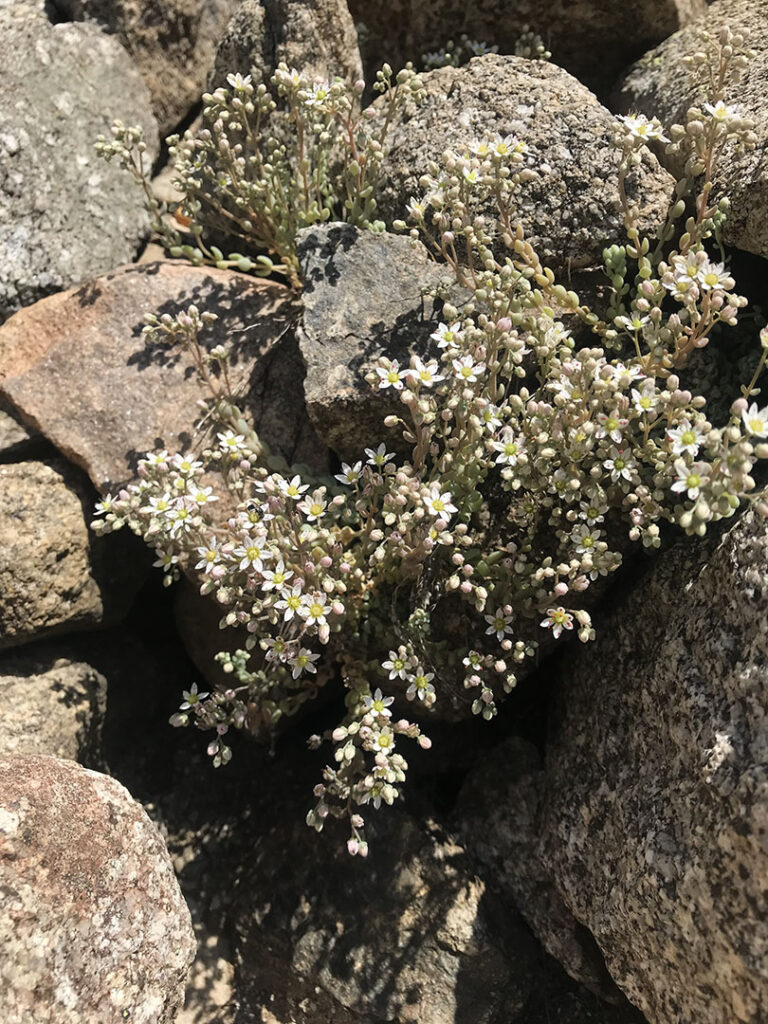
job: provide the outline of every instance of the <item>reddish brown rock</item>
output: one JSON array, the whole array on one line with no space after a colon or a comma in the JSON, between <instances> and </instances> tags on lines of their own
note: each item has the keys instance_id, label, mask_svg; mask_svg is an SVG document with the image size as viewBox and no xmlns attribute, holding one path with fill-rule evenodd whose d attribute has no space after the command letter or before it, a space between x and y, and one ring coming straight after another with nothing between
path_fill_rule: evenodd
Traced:
<instances>
[{"instance_id":1,"label":"reddish brown rock","mask_svg":"<svg viewBox=\"0 0 768 1024\"><path fill-rule=\"evenodd\" d=\"M270 447L290 460L323 466L326 455L306 416L302 387L304 371L292 329L295 306L286 287L245 275L169 261L120 268L77 289L49 297L18 313L0 328L0 390L27 423L36 428L88 474L99 489L112 488L133 478L137 459L150 449L200 449L210 436L194 428L201 415L197 402L206 396L188 357L176 349L148 346L141 334L145 313L176 313L194 303L220 317L200 340L209 347L225 343L233 351L233 387L244 410Z\"/></svg>"},{"instance_id":2,"label":"reddish brown rock","mask_svg":"<svg viewBox=\"0 0 768 1024\"><path fill-rule=\"evenodd\" d=\"M0 759L0 982L4 1024L103 1024L127 1020L131 1024L172 1024L183 999L185 977L196 950L189 911L180 892L164 842L143 809L117 781L69 762L43 756L20 756Z\"/></svg>"}]
</instances>

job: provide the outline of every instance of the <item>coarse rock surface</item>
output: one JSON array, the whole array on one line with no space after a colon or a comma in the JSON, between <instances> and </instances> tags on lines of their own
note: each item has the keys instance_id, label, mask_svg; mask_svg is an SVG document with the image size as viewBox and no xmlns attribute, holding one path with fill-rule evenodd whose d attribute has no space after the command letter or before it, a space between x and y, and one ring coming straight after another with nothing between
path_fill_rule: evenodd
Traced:
<instances>
[{"instance_id":1,"label":"coarse rock surface","mask_svg":"<svg viewBox=\"0 0 768 1024\"><path fill-rule=\"evenodd\" d=\"M35 645L0 658L0 692L4 706L3 728L0 734L0 756L19 754L45 754L79 762L91 767L98 767L100 762L101 736L106 706L106 678L70 648L55 642Z\"/></svg>"},{"instance_id":2,"label":"coarse rock surface","mask_svg":"<svg viewBox=\"0 0 768 1024\"><path fill-rule=\"evenodd\" d=\"M550 732L542 794L539 853L565 903L598 940L611 975L652 1024L720 1024L724 1021L758 1024L768 1018L768 810L768 633L768 527L750 513L720 538L716 530L704 542L682 542L659 557L659 561L597 625L598 641L565 666ZM493 820L508 812L497 803Z\"/></svg>"},{"instance_id":3,"label":"coarse rock surface","mask_svg":"<svg viewBox=\"0 0 768 1024\"><path fill-rule=\"evenodd\" d=\"M303 312L299 340L301 354L307 366L305 389L308 412L319 434L341 456L352 461L363 456L364 446L376 446L383 440L395 444L401 435L385 428L383 420L391 412L402 416L406 411L395 390L378 390L364 379L367 372L376 366L380 356L396 359L403 368L408 366L411 353L426 356L430 335L436 328L442 303L423 293L432 288L447 287L454 278L449 269L432 261L426 249L406 237L362 231L348 224L328 224L301 231L297 246L304 288L302 294Z\"/></svg>"},{"instance_id":4,"label":"coarse rock surface","mask_svg":"<svg viewBox=\"0 0 768 1024\"><path fill-rule=\"evenodd\" d=\"M237 7L239 0L53 0L55 7L73 21L92 21L117 37L132 57L151 94L152 108L163 136L171 132L200 100L219 40L230 17Z\"/></svg>"},{"instance_id":5,"label":"coarse rock surface","mask_svg":"<svg viewBox=\"0 0 768 1024\"><path fill-rule=\"evenodd\" d=\"M124 267L66 293L52 296L17 314L0 329L0 392L11 401L26 422L34 425L73 461L84 468L98 489L111 488L134 477L137 459L155 448L198 450L210 442L211 430L196 431L201 414L197 402L206 396L188 355L175 348L148 345L141 333L146 313L175 315L193 303L220 318L200 335L203 346L226 345L232 353L231 385L244 411L270 446L290 460L323 466L327 457L304 412L302 385L303 370L292 328L295 307L287 288L249 276L170 261L161 262Z\"/></svg>"},{"instance_id":6,"label":"coarse rock surface","mask_svg":"<svg viewBox=\"0 0 768 1024\"><path fill-rule=\"evenodd\" d=\"M54 459L47 462L28 462L0 465L0 648L16 646L30 639L103 625L119 620L126 613L146 572L147 564L141 545L128 535L97 539L89 529L95 495L79 471L64 461Z\"/></svg>"},{"instance_id":7,"label":"coarse rock surface","mask_svg":"<svg viewBox=\"0 0 768 1024\"><path fill-rule=\"evenodd\" d=\"M236 1024L260 1024L264 1019L282 1024L407 1024L518 1024L548 1021L632 1024L638 1019L624 1003L619 1014L567 980L554 962L544 956L514 907L505 904L479 875L461 844L429 818L419 821L398 809L366 815L371 850L367 860L348 857L341 828L333 823L319 836L305 826L303 815L311 785L294 794L296 761L276 767L264 779L277 779L271 796L252 807L252 823L242 818L228 856L240 845L241 855L231 899L236 990L242 1001Z\"/></svg>"},{"instance_id":8,"label":"coarse rock surface","mask_svg":"<svg viewBox=\"0 0 768 1024\"><path fill-rule=\"evenodd\" d=\"M561 963L572 977L612 1004L624 1000L608 973L603 956L592 935L573 915L563 901L542 861L538 850L543 774L541 758L535 746L519 737L512 737L484 755L463 786L454 817L463 842L507 900L517 907L546 950Z\"/></svg>"},{"instance_id":9,"label":"coarse rock surface","mask_svg":"<svg viewBox=\"0 0 768 1024\"><path fill-rule=\"evenodd\" d=\"M606 3L602 0L556 0L543 4L538 0L443 0L394 0L384 5L379 0L348 0L354 21L365 26L362 45L367 68L375 70L386 60L397 70L409 60L420 66L423 53L443 50L449 40L457 42L464 33L472 40L498 46L501 54L514 54L524 26L539 34L553 55L552 60L593 89L609 84L618 73L646 49L664 39L706 10L706 0L623 0L621 4Z\"/></svg>"},{"instance_id":10,"label":"coarse rock surface","mask_svg":"<svg viewBox=\"0 0 768 1024\"><path fill-rule=\"evenodd\" d=\"M23 458L33 447L35 442L40 439L35 431L24 425L17 414L6 400L0 398L0 457L4 460Z\"/></svg>"},{"instance_id":11,"label":"coarse rock surface","mask_svg":"<svg viewBox=\"0 0 768 1024\"><path fill-rule=\"evenodd\" d=\"M604 246L624 239L624 226L618 187L619 154L612 141L617 126L614 118L583 85L562 69L547 63L509 56L488 55L473 59L466 67L443 67L424 76L427 98L421 106L410 105L390 136L390 151L383 168L378 213L387 223L405 218L409 197L423 194L418 181L447 148L461 152L470 143L494 133L515 134L529 146L538 178L523 185L514 214L545 265L560 273L599 263ZM664 221L675 182L650 153L645 152L641 165L627 177L627 195L640 206L638 228L652 231ZM381 98L373 106L381 117L384 109ZM495 223L495 210L481 210Z\"/></svg>"},{"instance_id":12,"label":"coarse rock surface","mask_svg":"<svg viewBox=\"0 0 768 1024\"><path fill-rule=\"evenodd\" d=\"M106 35L95 25L53 24L32 6L0 8L0 80L4 88L0 113L0 320L44 295L66 288L134 257L148 229L141 192L115 162L108 164L95 154L94 143L99 134L107 134L114 118L144 127L150 162L157 155L157 128L150 109L149 94L128 55L117 40Z\"/></svg>"},{"instance_id":13,"label":"coarse rock surface","mask_svg":"<svg viewBox=\"0 0 768 1024\"><path fill-rule=\"evenodd\" d=\"M117 781L55 757L23 756L0 758L0 947L0 979L4 1024L97 1024L128 1019L133 1024L172 1024L182 1001L186 975L195 947L189 912L180 892L164 842L142 808Z\"/></svg>"},{"instance_id":14,"label":"coarse rock surface","mask_svg":"<svg viewBox=\"0 0 768 1024\"><path fill-rule=\"evenodd\" d=\"M631 110L658 117L665 125L684 123L687 109L706 100L696 76L700 74L682 64L683 58L703 48L700 33L705 29L714 36L724 27L749 31L749 45L756 53L738 83L733 85L727 100L741 116L753 119L758 142L754 150L740 153L736 144L729 142L718 159L715 196L726 195L732 204L722 233L725 243L768 258L768 166L765 155L768 144L768 4L765 0L717 0L708 9L706 18L683 29L639 60L618 85L614 98L615 108L623 112Z\"/></svg>"},{"instance_id":15,"label":"coarse rock surface","mask_svg":"<svg viewBox=\"0 0 768 1024\"><path fill-rule=\"evenodd\" d=\"M225 85L229 73L253 74L266 82L281 61L307 75L310 81L320 80L325 82L338 75L350 84L362 78L362 66L355 28L345 0L243 0L233 15L219 44L210 81L211 88Z\"/></svg>"}]
</instances>

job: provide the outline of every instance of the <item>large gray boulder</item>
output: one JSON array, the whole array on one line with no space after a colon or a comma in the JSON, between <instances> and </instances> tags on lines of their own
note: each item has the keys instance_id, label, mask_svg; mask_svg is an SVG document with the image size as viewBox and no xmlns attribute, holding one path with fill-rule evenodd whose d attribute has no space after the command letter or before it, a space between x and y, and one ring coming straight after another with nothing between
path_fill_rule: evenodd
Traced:
<instances>
[{"instance_id":1,"label":"large gray boulder","mask_svg":"<svg viewBox=\"0 0 768 1024\"><path fill-rule=\"evenodd\" d=\"M129 1021L133 1024L173 1024L183 998L184 983L195 949L189 911L181 895L165 845L144 810L117 781L53 757L19 756L0 759L0 972L4 1024L103 1024L107 1021Z\"/></svg>"},{"instance_id":2,"label":"large gray boulder","mask_svg":"<svg viewBox=\"0 0 768 1024\"><path fill-rule=\"evenodd\" d=\"M298 236L297 247L303 283L299 346L306 367L305 390L308 413L319 435L341 456L350 460L362 459L365 446L375 447L385 439L389 445L402 443L401 433L384 428L384 418L391 413L402 415L407 411L391 388L382 392L364 379L382 356L398 361L402 369L408 366L411 353L425 357L430 346L440 353L428 337L437 327L441 305L428 291L448 286L454 278L449 269L434 262L422 244L414 244L406 237L362 231L348 224L327 224L302 230Z\"/></svg>"},{"instance_id":3,"label":"large gray boulder","mask_svg":"<svg viewBox=\"0 0 768 1024\"><path fill-rule=\"evenodd\" d=\"M362 77L362 67L355 28L345 0L243 0L229 22L219 44L209 82L210 87L226 86L227 75L236 71L244 75L254 73L266 82L281 61L301 71L312 81L319 79L325 82L337 75L351 84Z\"/></svg>"},{"instance_id":4,"label":"large gray boulder","mask_svg":"<svg viewBox=\"0 0 768 1024\"><path fill-rule=\"evenodd\" d=\"M658 43L706 9L705 0L624 0L620 3L607 3L602 0L552 0L544 5L538 0L463 0L393 0L385 5L378 0L348 0L354 20L365 26L363 48L367 65L375 69L387 60L398 70L408 59L419 65L424 52L443 50L448 40L458 41L463 32L473 40L497 46L502 54L514 54L524 26L528 26L541 36L553 55L552 59L593 89L604 86L645 49Z\"/></svg>"},{"instance_id":5,"label":"large gray boulder","mask_svg":"<svg viewBox=\"0 0 768 1024\"><path fill-rule=\"evenodd\" d=\"M533 782L537 792L533 856L544 866L562 901L598 942L612 977L652 1024L720 1024L724 1021L758 1024L768 1016L768 649L768 527L750 513L723 535L715 532L703 543L683 542L659 557L657 564L600 621L595 645L576 654L559 685L543 776ZM499 783L486 826L492 836L496 818L517 815L518 793Z\"/></svg>"},{"instance_id":6,"label":"large gray boulder","mask_svg":"<svg viewBox=\"0 0 768 1024\"><path fill-rule=\"evenodd\" d=\"M151 95L151 105L163 136L174 130L200 99L219 39L240 0L52 0L57 9L73 21L90 21L117 37L132 57Z\"/></svg>"},{"instance_id":7,"label":"large gray boulder","mask_svg":"<svg viewBox=\"0 0 768 1024\"><path fill-rule=\"evenodd\" d=\"M20 307L134 257L148 230L141 192L115 162L108 164L95 154L94 143L99 134L108 134L113 119L142 124L148 144L147 158L151 162L157 154L157 129L150 107L149 94L128 55L117 40L106 35L95 25L53 24L31 6L0 7L0 77L4 95L0 111L0 322Z\"/></svg>"},{"instance_id":8,"label":"large gray boulder","mask_svg":"<svg viewBox=\"0 0 768 1024\"><path fill-rule=\"evenodd\" d=\"M714 197L725 195L731 200L731 210L724 226L723 236L725 243L768 258L768 166L764 157L768 141L768 6L764 0L717 0L708 9L705 17L681 30L642 58L631 68L615 90L614 105L620 112L639 111L649 116L656 116L666 125L685 122L687 108L702 103L701 72L684 66L683 58L702 48L701 32L705 30L715 37L723 27L749 31L748 45L756 52L738 84L733 86L728 101L740 115L754 120L757 145L750 151L740 152L736 144L729 141L719 158Z\"/></svg>"},{"instance_id":9,"label":"large gray boulder","mask_svg":"<svg viewBox=\"0 0 768 1024\"><path fill-rule=\"evenodd\" d=\"M445 67L425 75L426 101L418 106L410 104L391 134L389 154L385 163L377 215L387 222L405 218L409 197L421 195L419 180L446 149L461 151L469 144L492 133L515 134L529 146L537 179L524 184L512 218L520 222L543 263L562 273L600 263L604 246L625 238L618 186L619 154L612 141L617 126L614 118L581 83L560 68L543 62L493 54L473 59L464 68ZM639 204L638 229L652 232L664 221L673 191L673 180L650 153L644 152L641 165L628 176L627 190L631 200ZM383 97L371 107L384 116ZM492 217L495 212L489 208L481 211Z\"/></svg>"}]
</instances>

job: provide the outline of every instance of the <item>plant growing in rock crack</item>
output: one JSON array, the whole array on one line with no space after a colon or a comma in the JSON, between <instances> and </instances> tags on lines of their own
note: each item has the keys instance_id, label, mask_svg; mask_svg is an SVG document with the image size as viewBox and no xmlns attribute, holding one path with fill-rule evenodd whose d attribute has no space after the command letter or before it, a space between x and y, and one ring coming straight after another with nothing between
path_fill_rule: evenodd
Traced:
<instances>
[{"instance_id":1,"label":"plant growing in rock crack","mask_svg":"<svg viewBox=\"0 0 768 1024\"><path fill-rule=\"evenodd\" d=\"M428 71L447 66L462 66L474 57L498 52L498 46L469 38L466 34L461 34L458 45L452 40L448 40L445 46L441 49L424 53L422 57L423 68ZM514 54L528 59L549 60L552 55L545 45L541 37L526 24L521 27L520 34L514 48Z\"/></svg>"},{"instance_id":2,"label":"plant growing in rock crack","mask_svg":"<svg viewBox=\"0 0 768 1024\"><path fill-rule=\"evenodd\" d=\"M203 95L204 130L168 138L169 152L175 171L174 184L184 197L178 204L163 204L154 196L147 174L141 128L114 123L110 140L100 136L96 151L107 160L118 159L144 190L153 230L172 256L182 257L197 265L206 264L264 275L283 274L292 285L299 286L295 239L300 228L330 220L346 220L359 227L383 231L386 226L376 218L376 195L390 129L408 99L419 100L423 92L419 77L408 66L395 76L388 64L379 71L373 89L386 99L386 116L373 126L367 112L358 110L364 82L350 86L341 79L313 84L304 74L281 63L267 85L236 73L227 77L230 88ZM215 242L235 239L244 251L224 254ZM191 243L183 241L181 227L194 238Z\"/></svg>"},{"instance_id":3,"label":"plant growing in rock crack","mask_svg":"<svg viewBox=\"0 0 768 1024\"><path fill-rule=\"evenodd\" d=\"M584 598L591 585L620 566L626 538L657 548L663 521L697 535L756 497L753 466L768 455L768 408L758 408L756 382L768 356L768 327L760 335L762 350L754 375L720 426L707 419L705 398L681 387L680 375L720 325L733 326L744 304L723 261L712 254L728 204L710 200L717 159L725 144L752 145L751 127L726 103L725 90L748 58L744 39L727 32L692 59L712 85L710 95L666 141L660 124L635 115L617 120L618 174L622 183L648 142L667 143L685 162L685 173L658 241L639 235L634 209L622 188L628 242L605 251L606 271L615 290L608 316L598 317L542 265L514 219L515 197L536 171L522 139L494 136L444 156L423 180L424 195L408 203L414 238L423 238L452 266L468 302L444 306L444 319L433 335L440 358L412 357L407 367L383 357L369 378L373 387L399 393L403 414L388 417L386 427L401 432L410 454L399 458L382 441L330 480L300 475L269 453L234 404L228 390L225 351L203 352L198 336L211 316L192 308L177 317L149 317L147 336L190 349L211 392L210 413L221 425L215 444L201 455L151 453L140 464L140 483L100 502L98 528L106 532L126 524L154 546L168 582L184 571L200 575L202 594L213 594L223 608L222 625L246 628L247 650L218 656L234 683L229 690L188 694L173 721L215 731L209 750L217 765L230 759L226 735L232 727L256 732L294 713L331 680L342 678L346 709L344 719L324 737L335 748L307 821L319 830L329 815L349 818L349 852L366 854L363 811L398 798L408 765L400 749L405 737L430 746L417 723L394 715L395 696L428 710L451 685L467 695L474 713L490 719L544 635L595 635ZM218 467L234 502L233 510L216 518L217 497L201 476L211 464ZM577 316L594 335L595 345L578 344L554 312L556 307ZM498 212L493 224L473 212L492 199Z\"/></svg>"}]
</instances>

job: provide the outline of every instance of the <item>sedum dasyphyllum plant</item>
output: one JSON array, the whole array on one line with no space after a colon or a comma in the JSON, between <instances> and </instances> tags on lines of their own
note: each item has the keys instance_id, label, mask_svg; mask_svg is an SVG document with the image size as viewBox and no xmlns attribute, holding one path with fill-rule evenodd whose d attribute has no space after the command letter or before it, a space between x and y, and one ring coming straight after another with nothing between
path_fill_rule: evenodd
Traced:
<instances>
[{"instance_id":1,"label":"sedum dasyphyllum plant","mask_svg":"<svg viewBox=\"0 0 768 1024\"><path fill-rule=\"evenodd\" d=\"M462 66L474 57L492 53L498 53L498 46L471 39L465 34L461 34L458 45L452 40L448 41L443 49L427 52L422 55L422 63L424 70L428 71L447 66ZM513 51L515 55L530 59L549 60L552 55L545 45L541 37L531 29L529 25L523 24Z\"/></svg>"},{"instance_id":2,"label":"sedum dasyphyllum plant","mask_svg":"<svg viewBox=\"0 0 768 1024\"><path fill-rule=\"evenodd\" d=\"M396 693L419 711L433 706L447 686L466 691L474 713L489 719L544 636L578 635L585 643L595 635L584 600L591 585L619 568L627 538L657 548L664 521L698 535L754 498L754 462L768 456L768 408L758 408L756 382L768 356L768 329L762 330L760 362L724 424L708 420L706 398L682 387L681 376L720 325L732 327L745 303L716 248L728 202L711 200L713 175L724 144L753 145L750 127L726 102L725 93L748 56L743 39L727 32L696 57L712 87L708 99L666 138L659 123L634 115L617 120L618 175L622 183L648 142L671 146L686 168L658 241L641 236L622 187L628 242L604 253L613 294L609 315L597 316L542 265L514 219L515 197L537 169L523 139L494 136L442 157L422 182L424 193L409 202L412 236L423 239L454 269L465 304L444 306L444 319L432 336L440 358L413 356L406 367L383 357L370 376L371 387L399 393L403 414L387 417L386 429L401 433L409 454L396 456L389 436L329 480L298 474L269 454L228 394L224 351L204 352L198 337L212 317L193 308L177 317L149 317L147 336L189 349L211 393L210 412L221 425L214 445L200 455L151 453L141 462L139 483L99 503L101 531L127 525L154 546L168 582L184 571L199 575L202 591L222 605L223 625L244 627L248 649L218 656L233 685L216 693L189 692L173 721L215 731L209 750L217 765L228 761L227 731L240 727L254 732L295 712L333 679L344 683L346 713L336 728L309 741L334 747L307 821L320 831L328 815L349 818L349 853L365 855L364 813L399 797L407 766L402 750L406 739L430 746L417 723L393 713ZM201 479L210 465L218 466L233 500L233 511L216 518L217 496ZM576 317L593 336L578 342L555 313L556 307ZM497 214L495 224L474 214L492 198Z\"/></svg>"},{"instance_id":3,"label":"sedum dasyphyllum plant","mask_svg":"<svg viewBox=\"0 0 768 1024\"><path fill-rule=\"evenodd\" d=\"M295 240L300 228L331 220L345 220L361 228L385 231L384 223L375 219L375 194L384 161L389 130L409 98L418 102L422 94L420 79L408 66L395 76L388 64L379 71L373 89L386 99L386 116L374 125L369 125L370 113L358 110L364 82L347 85L342 79L312 84L304 74L281 63L267 84L239 74L228 75L229 89L220 88L203 96L204 130L168 137L169 153L175 172L174 183L184 198L171 206L156 199L148 179L142 129L114 122L111 140L100 137L95 149L107 160L115 158L131 173L144 192L153 230L172 256L183 257L196 265L206 264L264 275L283 274L291 285L299 287ZM215 241L236 240L244 251L224 254ZM194 238L184 243L181 227Z\"/></svg>"}]
</instances>

